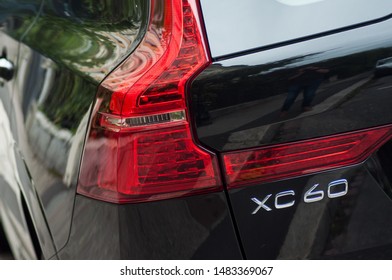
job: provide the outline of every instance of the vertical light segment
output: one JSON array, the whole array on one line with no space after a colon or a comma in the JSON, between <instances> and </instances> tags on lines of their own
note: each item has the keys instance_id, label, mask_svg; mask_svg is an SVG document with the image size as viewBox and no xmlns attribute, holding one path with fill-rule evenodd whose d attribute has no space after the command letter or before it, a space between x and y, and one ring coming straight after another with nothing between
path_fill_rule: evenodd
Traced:
<instances>
[{"instance_id":1,"label":"vertical light segment","mask_svg":"<svg viewBox=\"0 0 392 280\"><path fill-rule=\"evenodd\" d=\"M86 143L80 174L78 190L80 194L107 201L119 203L148 201L221 190L221 185L216 155L197 146L192 139L190 124L187 119L186 94L186 87L193 77L211 63L202 32L197 0L152 0L149 25L144 39L132 54L102 82L97 95L96 110L91 119L91 128ZM100 160L88 160L95 157L98 152Z\"/></svg>"}]
</instances>

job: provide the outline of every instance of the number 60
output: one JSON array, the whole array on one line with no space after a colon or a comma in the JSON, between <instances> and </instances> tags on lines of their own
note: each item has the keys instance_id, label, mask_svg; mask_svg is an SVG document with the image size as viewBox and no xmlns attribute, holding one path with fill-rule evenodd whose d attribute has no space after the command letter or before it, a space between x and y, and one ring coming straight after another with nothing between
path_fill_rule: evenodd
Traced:
<instances>
[{"instance_id":1,"label":"number 60","mask_svg":"<svg viewBox=\"0 0 392 280\"><path fill-rule=\"evenodd\" d=\"M329 183L328 186L327 192L327 196L330 198L334 198L341 197L347 194L348 190L348 183L346 179L341 179ZM304 202L309 203L320 201L324 198L324 191L322 190L316 190L319 185L320 184L316 184L312 187L305 193L304 198Z\"/></svg>"}]
</instances>

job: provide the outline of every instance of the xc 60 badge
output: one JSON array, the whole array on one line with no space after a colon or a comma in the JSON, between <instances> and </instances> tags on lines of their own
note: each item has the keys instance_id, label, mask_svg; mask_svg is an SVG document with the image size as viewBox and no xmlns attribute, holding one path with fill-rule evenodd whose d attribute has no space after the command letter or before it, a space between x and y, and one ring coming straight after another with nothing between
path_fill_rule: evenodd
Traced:
<instances>
[{"instance_id":1,"label":"xc 60 badge","mask_svg":"<svg viewBox=\"0 0 392 280\"><path fill-rule=\"evenodd\" d=\"M252 213L253 216L258 213L262 209L266 211L272 211L272 206L276 209L281 209L288 208L294 206L296 202L295 197L295 190L288 190L277 193L276 195L270 194L267 195L261 200L255 197L250 198L257 206ZM341 180L336 180L329 183L327 188L326 195L331 199L341 197L346 195L348 191L348 181L345 179L339 179ZM305 203L312 203L320 201L325 198L325 191L317 188L319 188L319 184L315 184L304 193L303 199Z\"/></svg>"}]
</instances>

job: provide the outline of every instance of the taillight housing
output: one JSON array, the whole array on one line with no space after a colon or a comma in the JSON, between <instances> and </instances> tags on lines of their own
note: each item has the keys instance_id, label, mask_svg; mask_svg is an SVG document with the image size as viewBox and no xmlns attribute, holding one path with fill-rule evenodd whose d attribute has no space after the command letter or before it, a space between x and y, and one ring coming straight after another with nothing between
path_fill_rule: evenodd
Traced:
<instances>
[{"instance_id":1,"label":"taillight housing","mask_svg":"<svg viewBox=\"0 0 392 280\"><path fill-rule=\"evenodd\" d=\"M78 193L94 198L116 203L139 202L157 200L194 194L222 190L216 155L198 146L192 137L187 105L187 87L194 77L211 63L200 19L199 7L195 0L151 0L149 25L145 37L132 54L103 81L99 87L90 122L90 129L86 140L79 178Z\"/></svg>"},{"instance_id":2,"label":"taillight housing","mask_svg":"<svg viewBox=\"0 0 392 280\"><path fill-rule=\"evenodd\" d=\"M270 182L319 172L352 165L358 164L366 160L371 154L392 137L392 125L391 125L357 131L339 134L331 136L315 138L307 140L270 146L249 150L228 152L223 155L223 160L228 188L234 188L252 184Z\"/></svg>"}]
</instances>

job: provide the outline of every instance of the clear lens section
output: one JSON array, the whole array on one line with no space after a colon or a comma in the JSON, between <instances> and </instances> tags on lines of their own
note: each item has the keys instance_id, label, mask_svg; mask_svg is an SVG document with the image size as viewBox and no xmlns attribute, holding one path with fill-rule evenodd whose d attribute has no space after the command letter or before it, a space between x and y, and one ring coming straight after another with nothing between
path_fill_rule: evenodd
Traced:
<instances>
[{"instance_id":1,"label":"clear lens section","mask_svg":"<svg viewBox=\"0 0 392 280\"><path fill-rule=\"evenodd\" d=\"M178 112L163 113L165 114L150 115L138 117L128 118L125 119L125 124L129 127L133 127L146 126L158 124L177 122L181 121L185 121L185 111L176 111Z\"/></svg>"},{"instance_id":2,"label":"clear lens section","mask_svg":"<svg viewBox=\"0 0 392 280\"><path fill-rule=\"evenodd\" d=\"M186 120L186 114L184 109L180 111L170 112L166 113L140 116L124 118L115 115L103 113L98 113L99 123L100 126L106 129L118 132L121 131L135 130L146 129L152 129L157 127L158 124L160 128L161 127L166 125L171 127L174 123L185 122Z\"/></svg>"}]
</instances>

